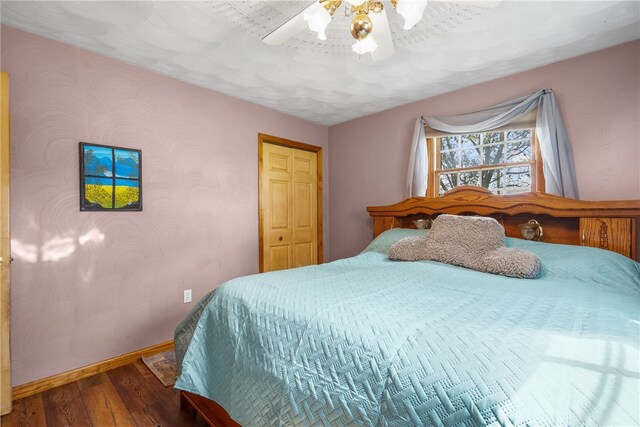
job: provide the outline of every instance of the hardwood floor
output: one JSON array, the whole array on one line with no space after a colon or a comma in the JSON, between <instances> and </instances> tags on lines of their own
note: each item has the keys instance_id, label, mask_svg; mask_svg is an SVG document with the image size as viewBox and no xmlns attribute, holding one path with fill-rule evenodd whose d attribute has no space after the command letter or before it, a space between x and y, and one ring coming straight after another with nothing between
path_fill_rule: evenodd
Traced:
<instances>
[{"instance_id":1,"label":"hardwood floor","mask_svg":"<svg viewBox=\"0 0 640 427\"><path fill-rule=\"evenodd\" d=\"M4 427L14 426L57 427L67 426L80 427L116 426L121 427L164 426L168 427L191 426L205 427L207 423L179 410L179 392L171 387L165 388L140 359L136 362L31 396L14 402L13 411L2 417L0 424Z\"/></svg>"}]
</instances>

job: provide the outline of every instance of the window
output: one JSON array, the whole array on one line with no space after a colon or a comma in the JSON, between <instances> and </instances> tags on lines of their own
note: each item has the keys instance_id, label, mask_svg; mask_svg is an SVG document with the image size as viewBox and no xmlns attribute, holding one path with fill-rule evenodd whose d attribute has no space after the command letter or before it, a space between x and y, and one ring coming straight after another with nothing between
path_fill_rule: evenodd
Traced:
<instances>
[{"instance_id":1,"label":"window","mask_svg":"<svg viewBox=\"0 0 640 427\"><path fill-rule=\"evenodd\" d=\"M539 151L534 129L527 128L494 131L461 135L450 135L428 139L429 165L430 170L429 177L428 196L433 197L440 196L459 185L472 185L484 187L496 194L508 194L532 191L543 191L542 175L539 158Z\"/></svg>"}]
</instances>

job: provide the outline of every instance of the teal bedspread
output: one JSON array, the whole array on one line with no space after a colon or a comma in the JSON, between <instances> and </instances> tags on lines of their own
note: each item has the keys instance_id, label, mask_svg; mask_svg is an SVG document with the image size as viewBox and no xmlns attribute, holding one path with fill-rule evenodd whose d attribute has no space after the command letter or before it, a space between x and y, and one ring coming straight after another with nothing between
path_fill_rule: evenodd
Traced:
<instances>
[{"instance_id":1,"label":"teal bedspread","mask_svg":"<svg viewBox=\"0 0 640 427\"><path fill-rule=\"evenodd\" d=\"M241 277L223 285L176 330L176 339L183 343L184 361L176 387L215 400L237 421L245 426L342 425L370 426L537 425L640 425L640 318L640 264L608 251L507 239L507 244L536 252L545 266L538 280L512 279L433 262L392 262L376 247L357 256L319 266Z\"/></svg>"}]
</instances>

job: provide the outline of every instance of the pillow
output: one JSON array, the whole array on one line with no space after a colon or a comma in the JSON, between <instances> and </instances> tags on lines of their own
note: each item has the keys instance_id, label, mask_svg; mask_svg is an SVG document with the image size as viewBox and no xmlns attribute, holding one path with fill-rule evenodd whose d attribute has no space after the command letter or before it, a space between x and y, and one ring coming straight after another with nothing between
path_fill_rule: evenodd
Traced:
<instances>
[{"instance_id":1,"label":"pillow","mask_svg":"<svg viewBox=\"0 0 640 427\"><path fill-rule=\"evenodd\" d=\"M406 237L418 237L426 235L429 230L425 229L419 230L415 229L394 228L385 231L377 236L361 253L372 252L379 252L388 255L392 245L399 240Z\"/></svg>"},{"instance_id":2,"label":"pillow","mask_svg":"<svg viewBox=\"0 0 640 427\"><path fill-rule=\"evenodd\" d=\"M505 246L513 248L524 249L533 253L540 258L543 266L540 277L551 277L556 279L586 282L594 282L621 289L631 290L635 293L640 290L640 263L622 255L612 251L584 246L579 246L529 241L523 239L506 237Z\"/></svg>"},{"instance_id":3,"label":"pillow","mask_svg":"<svg viewBox=\"0 0 640 427\"><path fill-rule=\"evenodd\" d=\"M484 272L520 278L535 278L541 271L541 262L535 255L529 252L504 246L504 228L495 219L487 217L470 217L444 214L439 216L434 220L430 233L422 237L413 237L405 238L392 245L389 254L390 259L407 261L426 260L432 260L460 266Z\"/></svg>"}]
</instances>

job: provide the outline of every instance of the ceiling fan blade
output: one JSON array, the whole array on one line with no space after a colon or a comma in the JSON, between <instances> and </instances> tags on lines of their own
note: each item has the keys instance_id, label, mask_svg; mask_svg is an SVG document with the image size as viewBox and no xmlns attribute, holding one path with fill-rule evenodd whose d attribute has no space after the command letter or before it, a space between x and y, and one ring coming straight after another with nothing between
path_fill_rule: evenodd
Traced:
<instances>
[{"instance_id":1,"label":"ceiling fan blade","mask_svg":"<svg viewBox=\"0 0 640 427\"><path fill-rule=\"evenodd\" d=\"M372 23L372 31L371 35L378 44L378 48L371 53L372 59L374 61L381 61L393 55L395 51L394 46L386 12L384 9L381 13L369 13Z\"/></svg>"},{"instance_id":2,"label":"ceiling fan blade","mask_svg":"<svg viewBox=\"0 0 640 427\"><path fill-rule=\"evenodd\" d=\"M312 14L322 7L319 1L315 0L314 2L301 12L290 19L269 34L263 38L263 42L269 45L280 45L300 33L308 29L308 25L304 18L304 13Z\"/></svg>"}]
</instances>

